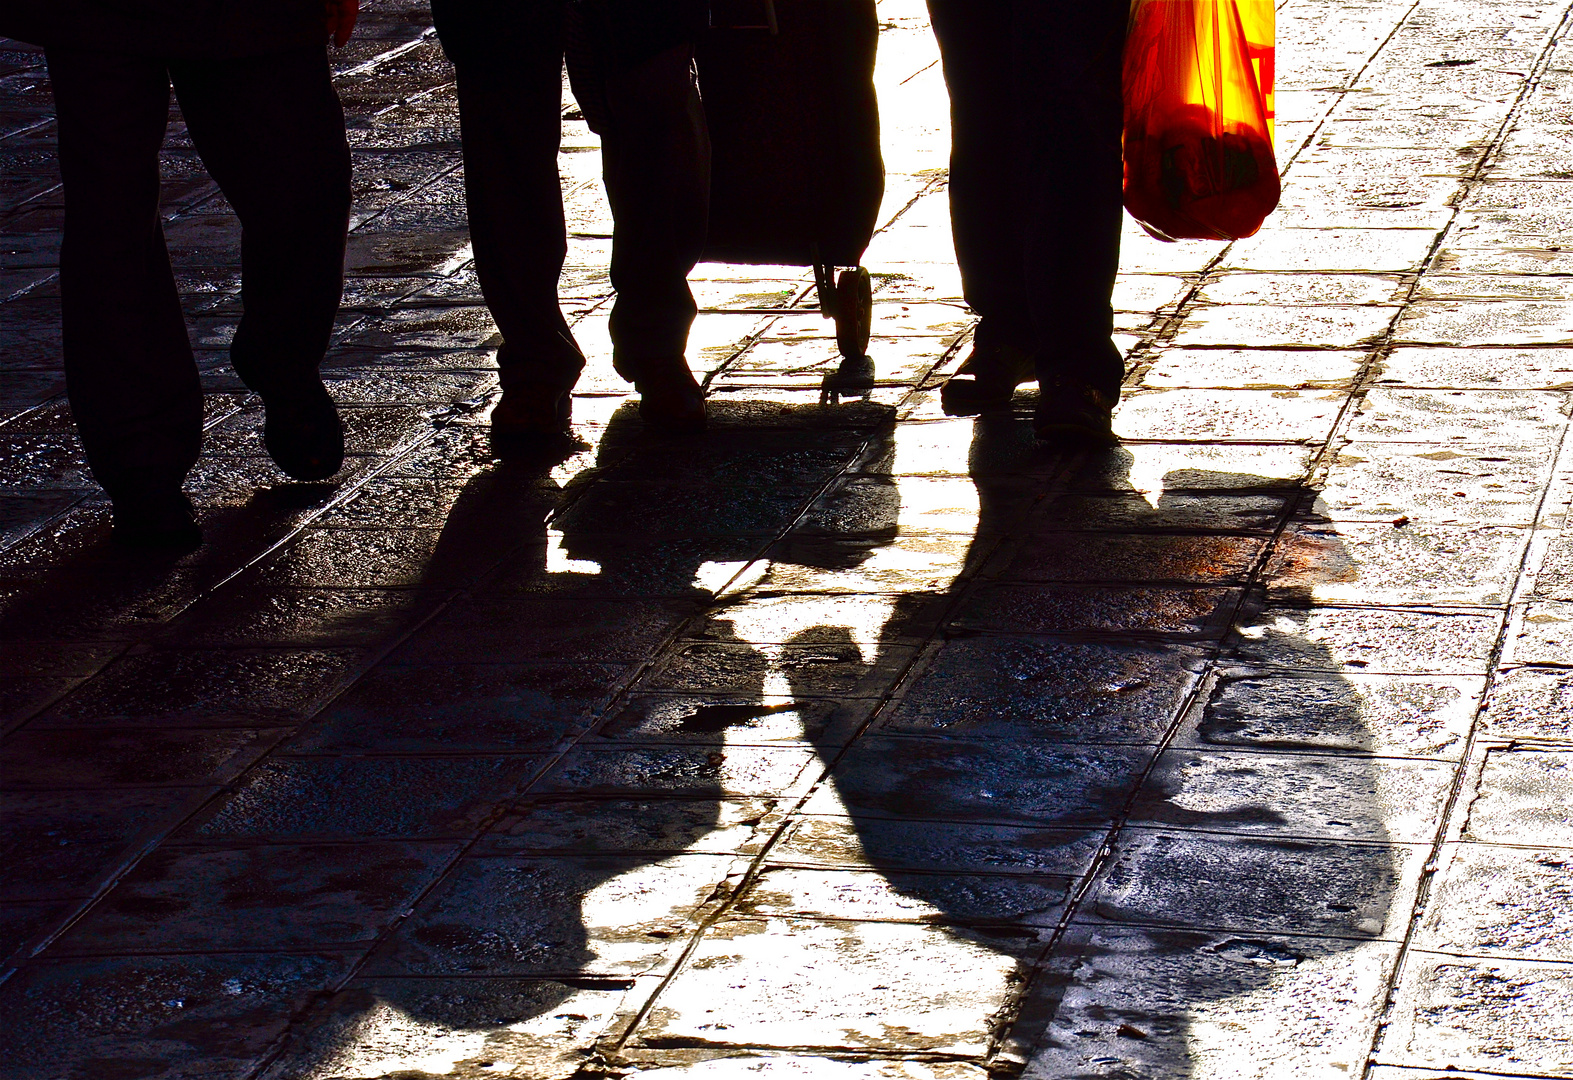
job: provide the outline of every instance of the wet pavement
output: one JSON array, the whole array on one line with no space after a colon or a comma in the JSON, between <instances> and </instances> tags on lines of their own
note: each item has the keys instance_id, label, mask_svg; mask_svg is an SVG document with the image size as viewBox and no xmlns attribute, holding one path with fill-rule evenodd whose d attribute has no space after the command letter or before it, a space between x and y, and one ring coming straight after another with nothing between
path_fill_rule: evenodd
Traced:
<instances>
[{"instance_id":1,"label":"wet pavement","mask_svg":"<svg viewBox=\"0 0 1573 1080\"><path fill-rule=\"evenodd\" d=\"M165 220L209 394L208 440L191 485L210 543L179 560L126 559L106 547L107 507L88 479L61 392L55 271L61 213L41 56L14 44L0 54L3 193L0 641L6 824L0 983L6 1077L290 1080L610 1076L984 1080L984 1076L1157 1078L1573 1076L1573 543L1568 415L1573 386L1573 49L1566 0L1288 0L1279 14L1283 206L1259 236L1230 245L1126 239L1117 316L1131 368L1114 453L1060 457L1033 448L1028 414L947 419L936 390L968 345L947 227L945 92L920 2L883 0L880 70L889 194L867 263L877 280L873 390L826 390L837 347L802 268L700 266L693 364L708 374L713 432L678 442L646 434L608 360L608 231L595 139L568 108L562 169L573 237L562 292L590 361L576 404L578 446L559 460L501 460L486 437L496 339L468 258L452 81L421 6L374 2L337 65L357 159L351 279L327 373L351 429L352 461L327 484L286 483L260 450L260 411L224 359L238 304L236 228L175 118L166 157Z\"/></svg>"}]
</instances>

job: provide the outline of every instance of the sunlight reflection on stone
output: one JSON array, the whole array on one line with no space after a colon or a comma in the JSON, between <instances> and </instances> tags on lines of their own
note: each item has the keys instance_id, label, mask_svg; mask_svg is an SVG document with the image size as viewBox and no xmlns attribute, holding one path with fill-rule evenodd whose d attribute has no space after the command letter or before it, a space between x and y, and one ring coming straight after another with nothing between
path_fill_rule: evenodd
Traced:
<instances>
[{"instance_id":1,"label":"sunlight reflection on stone","mask_svg":"<svg viewBox=\"0 0 1573 1080\"><path fill-rule=\"evenodd\" d=\"M1157 510L1163 495L1165 475L1172 466L1160 456L1138 454L1133 456L1129 471L1129 482L1138 494L1152 509Z\"/></svg>"},{"instance_id":2,"label":"sunlight reflection on stone","mask_svg":"<svg viewBox=\"0 0 1573 1080\"><path fill-rule=\"evenodd\" d=\"M595 561L570 558L563 546L563 533L557 530L548 530L547 535L546 562L546 571L550 574L564 573L586 575L597 575L601 573L601 565Z\"/></svg>"},{"instance_id":3,"label":"sunlight reflection on stone","mask_svg":"<svg viewBox=\"0 0 1573 1080\"><path fill-rule=\"evenodd\" d=\"M350 1023L324 1024L305 1046L290 1054L267 1074L269 1080L375 1080L392 1076L494 1076L535 1079L568 1075L586 1055L585 1044L608 1023L624 994L619 990L576 990L551 981L516 981L513 994L491 979L442 981L435 986L407 991L401 979L378 985L373 991L351 990L339 996L354 999L361 1010Z\"/></svg>"},{"instance_id":4,"label":"sunlight reflection on stone","mask_svg":"<svg viewBox=\"0 0 1573 1080\"><path fill-rule=\"evenodd\" d=\"M701 564L695 574L692 584L699 589L719 597L725 592L737 591L737 584L731 589L725 588L741 570L750 565L747 561L706 561ZM764 564L760 563L761 573Z\"/></svg>"},{"instance_id":5,"label":"sunlight reflection on stone","mask_svg":"<svg viewBox=\"0 0 1573 1080\"><path fill-rule=\"evenodd\" d=\"M1365 942L1328 956L1299 959L1285 953L1286 961L1268 965L1273 974L1263 987L1214 1000L1193 1000L1186 1038L1192 1067L1198 1076L1256 1076L1262 1061L1273 1061L1281 1076L1338 1077L1358 1075L1369 1051L1369 1033L1346 1022L1353 1001L1367 1008L1376 1008L1391 970L1395 946L1388 942Z\"/></svg>"},{"instance_id":6,"label":"sunlight reflection on stone","mask_svg":"<svg viewBox=\"0 0 1573 1080\"><path fill-rule=\"evenodd\" d=\"M685 927L693 908L709 896L711 883L700 879L706 875L695 873L695 861L676 855L665 859L644 863L624 873L609 878L584 894L580 902L580 915L584 926L596 928L596 934L611 941L634 940L636 950L648 947L655 931L665 939L679 935ZM707 862L724 867L725 859L712 858ZM615 950L601 949L595 941L589 947L607 954ZM616 959L607 955L599 957L603 964ZM597 965L592 961L585 965L593 970Z\"/></svg>"},{"instance_id":7,"label":"sunlight reflection on stone","mask_svg":"<svg viewBox=\"0 0 1573 1080\"><path fill-rule=\"evenodd\" d=\"M436 267L434 274L441 277L446 277L454 273L471 261L474 256L472 243L466 243L450 255L448 259Z\"/></svg>"},{"instance_id":8,"label":"sunlight reflection on stone","mask_svg":"<svg viewBox=\"0 0 1573 1080\"><path fill-rule=\"evenodd\" d=\"M982 1080L988 1073L974 1065L958 1062L909 1060L857 1061L810 1057L761 1055L715 1059L682 1066L641 1070L633 1075L643 1080L676 1080L680 1077L693 1077L697 1080L815 1080L822 1077L835 1077L839 1080Z\"/></svg>"}]
</instances>

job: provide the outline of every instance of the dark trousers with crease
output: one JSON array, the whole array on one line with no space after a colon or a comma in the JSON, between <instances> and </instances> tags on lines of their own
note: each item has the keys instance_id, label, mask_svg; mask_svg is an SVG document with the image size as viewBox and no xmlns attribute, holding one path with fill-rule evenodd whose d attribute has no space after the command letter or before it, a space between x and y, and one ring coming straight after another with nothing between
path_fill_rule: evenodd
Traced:
<instances>
[{"instance_id":1,"label":"dark trousers with crease","mask_svg":"<svg viewBox=\"0 0 1573 1080\"><path fill-rule=\"evenodd\" d=\"M503 387L533 383L571 387L584 361L560 312L557 287L566 252L566 233L557 162L560 139L562 78L569 14L566 0L433 0L433 17L442 45L456 69L470 229L480 287L505 342L498 359ZM708 198L708 147L690 109L697 109L686 45L672 46L655 55L632 58L592 40L594 75L576 71L575 89L595 96L590 108L603 137L603 169L616 224L611 274L618 295L610 328L619 358L633 359L683 353L695 308L685 280L703 247Z\"/></svg>"},{"instance_id":2,"label":"dark trousers with crease","mask_svg":"<svg viewBox=\"0 0 1573 1080\"><path fill-rule=\"evenodd\" d=\"M1036 354L1040 378L1067 376L1085 379L1107 393L1118 394L1123 364L1112 342L1111 296L1118 267L1122 219L1121 60L1129 3L1117 0L928 0L951 99L953 134L950 192L954 237L966 300L979 316L978 342L1011 344Z\"/></svg>"},{"instance_id":3,"label":"dark trousers with crease","mask_svg":"<svg viewBox=\"0 0 1573 1080\"><path fill-rule=\"evenodd\" d=\"M56 106L66 219L60 259L64 362L73 414L93 473L113 498L180 482L196 461L202 429L202 392L164 239L159 209L160 163L172 83L192 142L242 223L242 316L231 347L232 364L248 386L264 395L314 377L328 344L341 293L350 196L350 164L342 110L333 88L323 48L220 60L165 60L132 55L50 49L46 56Z\"/></svg>"}]
</instances>

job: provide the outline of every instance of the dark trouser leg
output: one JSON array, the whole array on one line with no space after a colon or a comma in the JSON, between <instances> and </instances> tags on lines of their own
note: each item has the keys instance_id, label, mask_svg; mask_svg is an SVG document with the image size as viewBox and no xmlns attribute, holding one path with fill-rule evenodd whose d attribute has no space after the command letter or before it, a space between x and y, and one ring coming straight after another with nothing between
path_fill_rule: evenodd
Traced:
<instances>
[{"instance_id":1,"label":"dark trouser leg","mask_svg":"<svg viewBox=\"0 0 1573 1080\"><path fill-rule=\"evenodd\" d=\"M506 343L499 355L502 386L539 383L568 388L576 381L584 362L558 306L558 283L566 252L566 234L557 161L561 126L564 3L560 0L516 0L506 3L471 0L433 0L433 15L444 49L456 66L468 210L479 285Z\"/></svg>"},{"instance_id":2,"label":"dark trouser leg","mask_svg":"<svg viewBox=\"0 0 1573 1080\"><path fill-rule=\"evenodd\" d=\"M1121 0L1064 0L1053 4L1016 0L1016 91L1023 122L1027 296L1039 346L1038 365L1040 379L1062 375L1083 381L1116 398L1123 375L1123 361L1110 339L1113 327L1110 300L1118 270L1123 201L1121 57L1129 5Z\"/></svg>"},{"instance_id":3,"label":"dark trouser leg","mask_svg":"<svg viewBox=\"0 0 1573 1080\"><path fill-rule=\"evenodd\" d=\"M1113 324L1109 300L1117 271L1122 210L1120 57L1129 5L1117 0L928 0L952 98L953 124L952 209L958 255L968 302L981 317L980 333L1011 344L1028 344L1038 352L1040 375L1070 375L1088 380L1104 392L1115 393L1124 371L1109 339Z\"/></svg>"},{"instance_id":4,"label":"dark trouser leg","mask_svg":"<svg viewBox=\"0 0 1573 1080\"><path fill-rule=\"evenodd\" d=\"M978 344L990 346L1004 343L1031 352L1035 343L1027 291L1022 223L1025 191L1015 99L1015 80L1009 58L1013 47L1013 0L928 0L931 19L939 44L951 104L952 134L949 191L954 242L966 301L979 318Z\"/></svg>"},{"instance_id":5,"label":"dark trouser leg","mask_svg":"<svg viewBox=\"0 0 1573 1080\"><path fill-rule=\"evenodd\" d=\"M94 475L113 498L179 484L196 460L201 438L202 396L159 219L159 155L169 111L169 81L162 62L126 56L51 50L47 58L58 118L60 160L66 207L61 267L64 361L72 410Z\"/></svg>"},{"instance_id":6,"label":"dark trouser leg","mask_svg":"<svg viewBox=\"0 0 1573 1080\"><path fill-rule=\"evenodd\" d=\"M196 148L242 223L242 295L244 313L231 348L232 363L246 384L262 394L295 392L313 382L329 341L342 290L344 254L350 198L350 165L343 116L323 51L317 48L222 61L172 61L171 77Z\"/></svg>"},{"instance_id":7,"label":"dark trouser leg","mask_svg":"<svg viewBox=\"0 0 1573 1080\"><path fill-rule=\"evenodd\" d=\"M708 220L710 157L708 133L692 69L692 46L682 45L630 64L609 61L602 70L606 131L602 132L605 182L616 225L610 277L618 293L609 327L620 370L631 375L641 361L683 355L697 309L686 279L703 250Z\"/></svg>"}]
</instances>

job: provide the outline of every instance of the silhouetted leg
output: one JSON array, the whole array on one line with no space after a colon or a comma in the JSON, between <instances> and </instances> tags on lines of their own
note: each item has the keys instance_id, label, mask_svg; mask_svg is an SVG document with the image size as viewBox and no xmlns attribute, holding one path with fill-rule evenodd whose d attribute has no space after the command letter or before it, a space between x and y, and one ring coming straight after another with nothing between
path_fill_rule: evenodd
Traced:
<instances>
[{"instance_id":1,"label":"silhouetted leg","mask_svg":"<svg viewBox=\"0 0 1573 1080\"><path fill-rule=\"evenodd\" d=\"M1110 300L1118 270L1123 201L1121 57L1129 6L1121 0L1062 0L1053 4L1018 0L1013 34L1019 115L1022 119L1022 227L1026 244L1025 278L1032 322L1037 333L1039 378L1065 376L1088 382L1102 393L1117 397L1123 374L1123 361L1110 339L1113 327Z\"/></svg>"},{"instance_id":2,"label":"silhouetted leg","mask_svg":"<svg viewBox=\"0 0 1573 1080\"><path fill-rule=\"evenodd\" d=\"M710 155L708 134L692 66L692 45L681 45L628 65L611 60L603 69L607 131L602 133L606 188L616 224L610 277L618 295L610 321L610 331L618 361L636 368L641 360L680 356L686 351L688 333L697 310L687 279L704 247L708 218Z\"/></svg>"},{"instance_id":3,"label":"silhouetted leg","mask_svg":"<svg viewBox=\"0 0 1573 1080\"><path fill-rule=\"evenodd\" d=\"M966 301L980 319L977 342L983 346L1008 345L1030 351L1035 342L1028 297L1022 226L1023 182L1015 80L1011 62L1014 29L1013 0L929 0L930 17L939 43L951 104L952 130L949 193L954 242Z\"/></svg>"},{"instance_id":4,"label":"silhouetted leg","mask_svg":"<svg viewBox=\"0 0 1573 1080\"><path fill-rule=\"evenodd\" d=\"M563 0L517 0L513 3L435 0L432 13L444 50L456 66L468 214L479 285L506 344L498 358L503 388L522 383L543 383L568 388L576 381L584 362L559 307L558 283L566 253L566 233L557 160L562 123Z\"/></svg>"},{"instance_id":5,"label":"silhouetted leg","mask_svg":"<svg viewBox=\"0 0 1573 1080\"><path fill-rule=\"evenodd\" d=\"M1116 393L1124 370L1111 341L1112 317L1109 300L1117 271L1122 209L1120 58L1129 5L1118 0L929 0L952 101L953 135L951 198L956 247L968 304L980 315L979 344L1008 344L1036 351L1040 375L1068 375L1086 379L1104 393Z\"/></svg>"},{"instance_id":6,"label":"silhouetted leg","mask_svg":"<svg viewBox=\"0 0 1573 1080\"><path fill-rule=\"evenodd\" d=\"M169 81L163 62L131 56L52 50L46 55L58 118L60 163L66 207L61 259L63 348L69 398L88 460L98 482L115 498L179 485L198 457L202 420L202 396L159 219L159 154L169 113Z\"/></svg>"},{"instance_id":7,"label":"silhouetted leg","mask_svg":"<svg viewBox=\"0 0 1573 1080\"><path fill-rule=\"evenodd\" d=\"M181 61L170 63L171 77L196 148L242 223L242 296L244 312L231 347L232 362L239 376L258 393L290 393L312 382L326 350L342 293L344 256L350 198L350 165L343 116L322 49L314 49L220 61Z\"/></svg>"}]
</instances>

